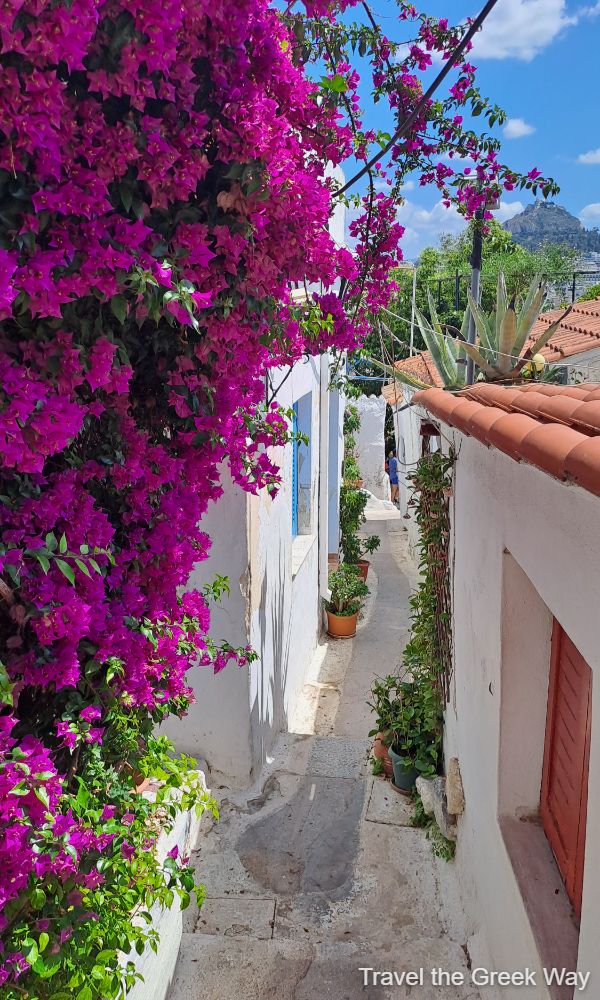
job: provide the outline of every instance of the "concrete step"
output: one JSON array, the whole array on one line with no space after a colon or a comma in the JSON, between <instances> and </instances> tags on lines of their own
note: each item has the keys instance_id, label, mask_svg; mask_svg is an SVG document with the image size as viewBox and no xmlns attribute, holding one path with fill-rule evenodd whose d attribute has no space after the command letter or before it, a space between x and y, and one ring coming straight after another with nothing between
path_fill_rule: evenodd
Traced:
<instances>
[{"instance_id":1,"label":"concrete step","mask_svg":"<svg viewBox=\"0 0 600 1000\"><path fill-rule=\"evenodd\" d=\"M389 950L372 953L363 942L312 943L293 940L261 940L199 934L184 934L170 1000L410 1000L478 1000L478 990L467 983L462 986L434 986L431 981L431 969L438 967L451 971L461 971L467 981L469 976L462 949L445 938L417 938L412 942L410 960L403 956L390 942ZM373 969L379 972L417 972L423 968L424 986L389 986L372 983L372 974L365 974L361 969Z\"/></svg>"}]
</instances>

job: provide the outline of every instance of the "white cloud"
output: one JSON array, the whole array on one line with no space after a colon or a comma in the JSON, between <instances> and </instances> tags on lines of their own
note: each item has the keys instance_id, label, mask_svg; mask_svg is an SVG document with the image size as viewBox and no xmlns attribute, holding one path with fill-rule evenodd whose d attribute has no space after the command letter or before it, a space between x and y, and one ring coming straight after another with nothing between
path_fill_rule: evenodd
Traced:
<instances>
[{"instance_id":1,"label":"white cloud","mask_svg":"<svg viewBox=\"0 0 600 1000\"><path fill-rule=\"evenodd\" d=\"M416 184L414 180L408 179L402 184L401 191L404 192L408 192L413 190L416 188Z\"/></svg>"},{"instance_id":2,"label":"white cloud","mask_svg":"<svg viewBox=\"0 0 600 1000\"><path fill-rule=\"evenodd\" d=\"M589 151L578 156L577 161L579 163L589 165L593 165L600 164L600 148Z\"/></svg>"},{"instance_id":3,"label":"white cloud","mask_svg":"<svg viewBox=\"0 0 600 1000\"><path fill-rule=\"evenodd\" d=\"M440 200L429 210L407 200L398 208L397 219L406 228L401 244L405 258L410 259L416 258L425 247L437 244L439 237L442 233L460 234L465 227L465 220L454 206L447 209Z\"/></svg>"},{"instance_id":4,"label":"white cloud","mask_svg":"<svg viewBox=\"0 0 600 1000\"><path fill-rule=\"evenodd\" d=\"M517 215L523 212L525 206L521 201L510 202L500 201L500 207L493 213L494 217L497 221L502 223L507 221Z\"/></svg>"},{"instance_id":5,"label":"white cloud","mask_svg":"<svg viewBox=\"0 0 600 1000\"><path fill-rule=\"evenodd\" d=\"M476 57L494 59L516 58L525 61L530 61L557 38L565 29L577 23L579 17L568 13L566 0L500 0L484 24L483 28L474 41L474 53ZM589 14L593 8L582 13Z\"/></svg>"},{"instance_id":6,"label":"white cloud","mask_svg":"<svg viewBox=\"0 0 600 1000\"><path fill-rule=\"evenodd\" d=\"M535 132L535 127L529 124L524 119L516 117L518 118L509 118L506 123L503 130L506 139L518 139L530 135Z\"/></svg>"},{"instance_id":7,"label":"white cloud","mask_svg":"<svg viewBox=\"0 0 600 1000\"><path fill-rule=\"evenodd\" d=\"M600 203L590 203L581 210L579 217L583 225L589 228L593 228L600 225Z\"/></svg>"},{"instance_id":8,"label":"white cloud","mask_svg":"<svg viewBox=\"0 0 600 1000\"><path fill-rule=\"evenodd\" d=\"M464 229L467 223L454 205L447 209L440 200L429 210L408 200L398 208L397 219L406 228L401 245L406 259L416 259L425 247L437 245L441 235L447 233L457 237ZM512 218L524 210L524 205L521 201L507 202L501 201L499 209L494 212L494 218L502 223Z\"/></svg>"}]
</instances>

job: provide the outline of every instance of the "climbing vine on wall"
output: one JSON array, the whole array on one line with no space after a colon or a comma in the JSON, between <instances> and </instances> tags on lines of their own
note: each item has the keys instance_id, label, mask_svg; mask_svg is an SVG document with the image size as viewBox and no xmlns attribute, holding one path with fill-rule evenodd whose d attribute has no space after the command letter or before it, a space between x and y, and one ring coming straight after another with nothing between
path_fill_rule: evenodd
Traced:
<instances>
[{"instance_id":1,"label":"climbing vine on wall","mask_svg":"<svg viewBox=\"0 0 600 1000\"><path fill-rule=\"evenodd\" d=\"M423 456L409 478L413 492L409 504L419 529L419 567L421 574L420 585L411 597L412 621L411 645L422 661L428 664L439 686L440 696L445 703L448 699L452 665L452 634L450 564L450 522L449 499L452 489L455 454L451 451L448 455L437 452Z\"/></svg>"}]
</instances>

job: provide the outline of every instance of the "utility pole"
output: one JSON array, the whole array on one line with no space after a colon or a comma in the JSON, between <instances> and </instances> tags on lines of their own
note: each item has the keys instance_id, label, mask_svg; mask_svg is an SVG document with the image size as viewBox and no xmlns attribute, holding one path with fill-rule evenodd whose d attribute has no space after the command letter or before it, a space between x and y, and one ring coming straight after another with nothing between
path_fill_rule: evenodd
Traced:
<instances>
[{"instance_id":1,"label":"utility pole","mask_svg":"<svg viewBox=\"0 0 600 1000\"><path fill-rule=\"evenodd\" d=\"M414 340L415 324L416 302L417 268L415 264L413 268L412 295L411 312L410 341L410 356L414 355Z\"/></svg>"},{"instance_id":2,"label":"utility pole","mask_svg":"<svg viewBox=\"0 0 600 1000\"><path fill-rule=\"evenodd\" d=\"M479 304L480 298L480 285L483 243L483 226L486 207L482 206L476 212L474 220L473 243L472 253L470 262L472 270L471 279L471 292L474 302ZM476 329L474 317L471 313L468 332L468 343L475 345L476 335ZM474 378L474 361L469 356L467 364L467 384L473 384Z\"/></svg>"}]
</instances>

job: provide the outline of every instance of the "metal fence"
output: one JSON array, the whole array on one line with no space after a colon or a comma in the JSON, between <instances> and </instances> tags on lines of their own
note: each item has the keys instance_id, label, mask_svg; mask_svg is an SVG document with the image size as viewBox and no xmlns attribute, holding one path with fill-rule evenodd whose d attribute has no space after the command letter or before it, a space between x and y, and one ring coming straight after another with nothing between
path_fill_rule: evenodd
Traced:
<instances>
[{"instance_id":1,"label":"metal fence","mask_svg":"<svg viewBox=\"0 0 600 1000\"><path fill-rule=\"evenodd\" d=\"M544 275L548 285L547 308L558 308L564 303L574 303L592 286L600 283L600 268L592 270L590 269L548 274ZM471 274L456 274L452 276L430 279L429 283L436 299L438 308L453 309L457 312L463 311L467 304L467 289L470 288ZM531 273L514 274L507 274L507 280L521 279L521 284L525 288L535 275ZM482 274L482 289L494 288L498 277Z\"/></svg>"}]
</instances>

